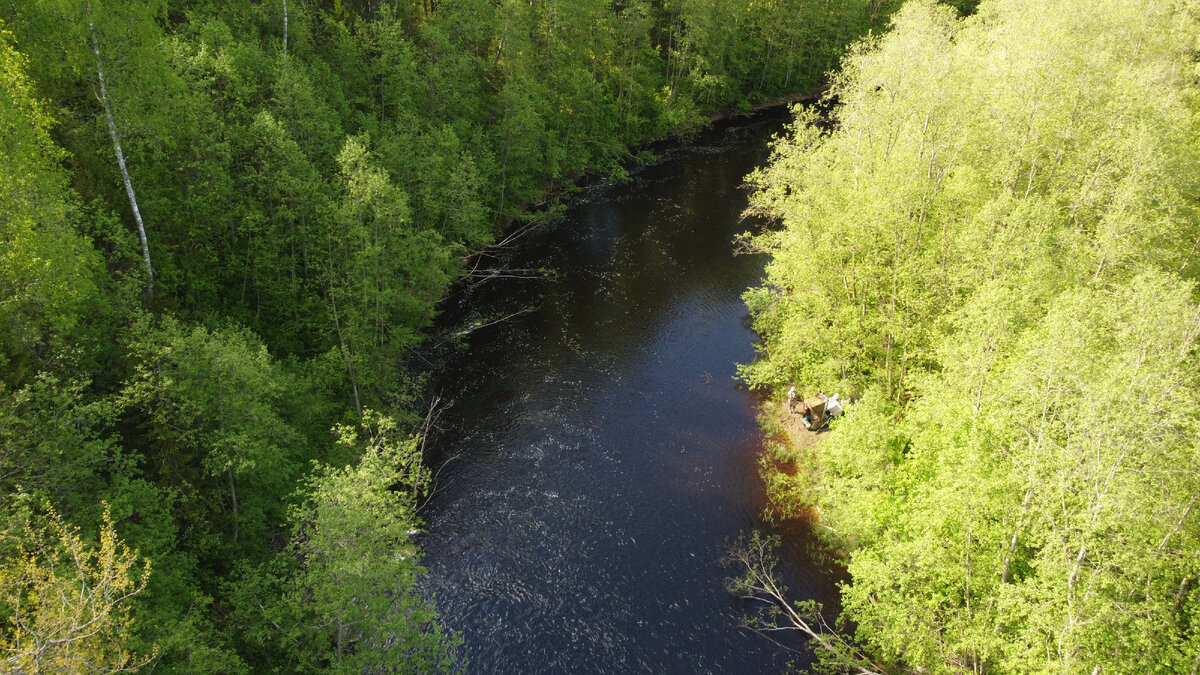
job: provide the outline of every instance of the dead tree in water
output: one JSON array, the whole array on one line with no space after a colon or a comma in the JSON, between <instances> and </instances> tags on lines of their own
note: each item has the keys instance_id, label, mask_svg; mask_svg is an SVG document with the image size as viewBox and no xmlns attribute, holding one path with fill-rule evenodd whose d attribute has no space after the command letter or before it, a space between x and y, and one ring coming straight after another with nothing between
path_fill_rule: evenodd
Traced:
<instances>
[{"instance_id":1,"label":"dead tree in water","mask_svg":"<svg viewBox=\"0 0 1200 675\"><path fill-rule=\"evenodd\" d=\"M744 616L741 623L743 628L752 631L785 648L794 649L775 640L774 633L802 633L814 648L818 659L855 675L880 675L881 669L855 646L825 624L820 612L820 605L812 601L795 606L786 598L787 590L778 580L775 573L777 558L778 537L766 537L755 531L749 538L743 537L732 547L723 562L726 567L733 568L737 576L725 579L728 592L759 605L757 610Z\"/></svg>"}]
</instances>

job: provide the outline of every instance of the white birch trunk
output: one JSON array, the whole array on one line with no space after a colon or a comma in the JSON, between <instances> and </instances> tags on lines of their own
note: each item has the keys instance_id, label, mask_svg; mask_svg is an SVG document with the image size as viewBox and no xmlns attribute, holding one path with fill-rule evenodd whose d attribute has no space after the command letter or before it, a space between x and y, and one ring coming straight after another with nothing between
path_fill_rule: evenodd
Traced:
<instances>
[{"instance_id":1,"label":"white birch trunk","mask_svg":"<svg viewBox=\"0 0 1200 675\"><path fill-rule=\"evenodd\" d=\"M109 98L97 36L93 20L92 8L90 1L86 4L87 18L92 50L96 60L97 75L100 89L100 99L104 109L108 128L125 189L137 227L148 277L147 288L149 293L153 295L154 285L154 278L147 236L125 160L120 138L116 128L112 106Z\"/></svg>"}]
</instances>

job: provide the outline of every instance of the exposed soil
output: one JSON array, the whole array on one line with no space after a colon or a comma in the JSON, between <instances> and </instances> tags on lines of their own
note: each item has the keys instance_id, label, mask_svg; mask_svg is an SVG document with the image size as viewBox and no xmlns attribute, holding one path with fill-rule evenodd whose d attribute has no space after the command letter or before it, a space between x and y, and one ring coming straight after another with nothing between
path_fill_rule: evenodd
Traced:
<instances>
[{"instance_id":1,"label":"exposed soil","mask_svg":"<svg viewBox=\"0 0 1200 675\"><path fill-rule=\"evenodd\" d=\"M796 412L789 412L786 400L772 405L775 409L773 415L782 429L786 432L788 439L784 439L788 446L802 455L825 438L828 433L828 428L817 432L809 431L803 424L803 415L801 411L802 406L797 406Z\"/></svg>"}]
</instances>

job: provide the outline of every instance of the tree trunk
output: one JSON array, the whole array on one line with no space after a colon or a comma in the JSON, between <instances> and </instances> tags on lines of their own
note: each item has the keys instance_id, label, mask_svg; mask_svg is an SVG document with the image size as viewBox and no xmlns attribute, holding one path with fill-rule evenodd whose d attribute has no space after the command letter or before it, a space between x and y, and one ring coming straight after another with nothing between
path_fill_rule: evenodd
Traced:
<instances>
[{"instance_id":1,"label":"tree trunk","mask_svg":"<svg viewBox=\"0 0 1200 675\"><path fill-rule=\"evenodd\" d=\"M154 278L146 232L137 202L134 189L128 172L119 134L115 125L113 109L108 94L96 30L95 30L90 0L86 5L87 18L92 50L96 60L97 75L100 89L99 97L104 109L109 132L124 185L140 238L147 275L147 291L152 296L154 289Z\"/></svg>"},{"instance_id":2,"label":"tree trunk","mask_svg":"<svg viewBox=\"0 0 1200 675\"><path fill-rule=\"evenodd\" d=\"M227 469L227 475L229 486L231 493L231 501L233 528L232 538L235 543L238 539L238 505L234 477L232 467Z\"/></svg>"},{"instance_id":3,"label":"tree trunk","mask_svg":"<svg viewBox=\"0 0 1200 675\"><path fill-rule=\"evenodd\" d=\"M1013 533L1007 553L1003 561L1000 583L1005 585L1009 582L1012 560L1015 553L1022 524L1028 512L1031 500L1034 493L1034 488L1030 486L1027 490L1022 503L1022 510Z\"/></svg>"},{"instance_id":4,"label":"tree trunk","mask_svg":"<svg viewBox=\"0 0 1200 675\"><path fill-rule=\"evenodd\" d=\"M336 302L336 291L334 285L334 271L333 267L334 253L331 241L329 249L330 278L328 283L327 290L331 306L335 327L339 342L340 349L347 368L348 375L354 396L355 410L358 415L362 416L362 408L358 382L351 352L351 348L342 329Z\"/></svg>"}]
</instances>

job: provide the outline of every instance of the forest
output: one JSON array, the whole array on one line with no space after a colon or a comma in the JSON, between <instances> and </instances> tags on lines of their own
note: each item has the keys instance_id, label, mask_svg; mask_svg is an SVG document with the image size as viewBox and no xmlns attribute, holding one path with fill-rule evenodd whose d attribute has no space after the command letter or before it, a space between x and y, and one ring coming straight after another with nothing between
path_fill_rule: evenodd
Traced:
<instances>
[{"instance_id":1,"label":"forest","mask_svg":"<svg viewBox=\"0 0 1200 675\"><path fill-rule=\"evenodd\" d=\"M850 42L884 25L900 3L883 0L165 0L0 0L0 663L7 672L334 672L459 670L455 636L440 628L432 602L412 586L422 570L413 537L432 478L419 435L425 402L420 350L440 300L453 283L471 283L471 255L501 244L510 229L553 221L575 178L587 171L620 179L638 143L700 130L717 111L739 111L777 96L820 90Z\"/></svg>"},{"instance_id":2,"label":"forest","mask_svg":"<svg viewBox=\"0 0 1200 675\"><path fill-rule=\"evenodd\" d=\"M836 391L857 397L800 471L775 477L777 507L817 515L816 528L830 547L844 553L849 578L841 587L840 637L818 630L797 610L781 622L809 626L830 668L855 672L1194 673L1200 668L1199 357L1200 201L1200 4L1190 0L1063 0L986 0L966 19L928 0L912 0L893 16L890 31L856 43L831 84L831 119L802 110L768 164L751 178L757 189L750 208L773 222L748 240L771 255L766 282L745 294L762 341L760 359L741 368L746 382L779 393L795 382L807 395Z\"/></svg>"}]
</instances>

